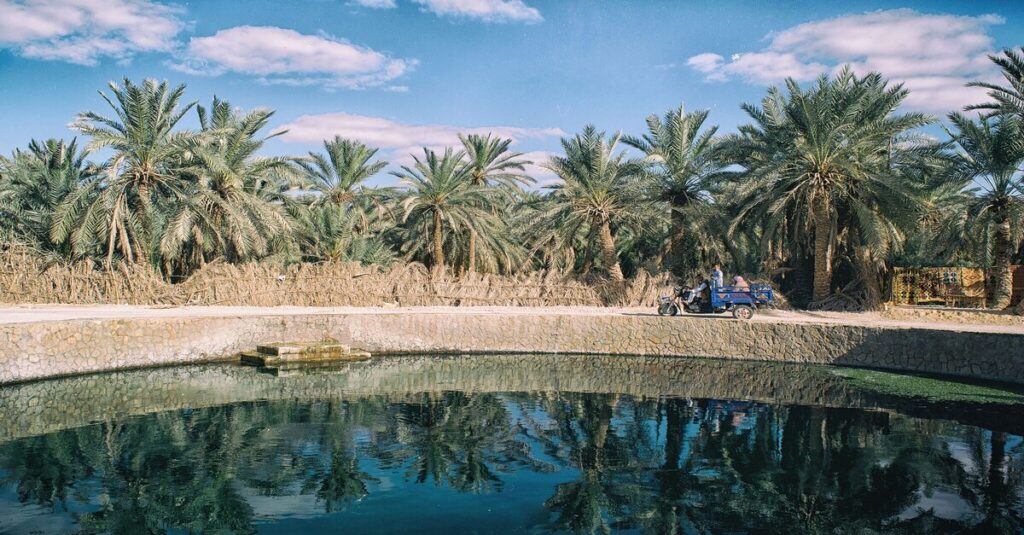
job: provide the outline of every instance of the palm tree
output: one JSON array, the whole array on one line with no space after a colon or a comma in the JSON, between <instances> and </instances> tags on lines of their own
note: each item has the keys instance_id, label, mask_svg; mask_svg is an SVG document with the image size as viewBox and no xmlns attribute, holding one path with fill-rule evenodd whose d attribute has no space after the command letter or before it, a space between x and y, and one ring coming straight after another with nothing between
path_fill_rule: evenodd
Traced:
<instances>
[{"instance_id":1,"label":"palm tree","mask_svg":"<svg viewBox=\"0 0 1024 535\"><path fill-rule=\"evenodd\" d=\"M550 237L547 242L536 239L534 227L538 216L546 211L552 206L549 192L531 191L524 191L520 198L506 210L513 239L519 243L527 244L531 246L530 256L531 266L540 269L572 269L576 261L576 248L572 244L562 243L557 239Z\"/></svg>"},{"instance_id":2,"label":"palm tree","mask_svg":"<svg viewBox=\"0 0 1024 535\"><path fill-rule=\"evenodd\" d=\"M535 244L570 243L582 233L595 237L599 247L602 262L613 280L623 282L624 278L617 254L614 228L634 226L643 230L650 228L652 219L661 211L648 199L645 164L642 160L626 158L625 151L616 153L621 134L607 138L592 125L588 125L582 132L571 138L561 140L565 156L552 157L547 166L561 179L561 183L552 187L550 206L538 216L535 226Z\"/></svg>"},{"instance_id":3,"label":"palm tree","mask_svg":"<svg viewBox=\"0 0 1024 535\"><path fill-rule=\"evenodd\" d=\"M521 159L522 153L509 151L511 139L474 134L466 135L458 134L465 151L470 169L470 181L477 186L490 186L499 188L503 193L513 195L519 192L522 185L534 183L534 180L525 174L525 166L533 162ZM476 271L477 255L477 235L475 231L469 233L468 252L468 272Z\"/></svg>"},{"instance_id":4,"label":"palm tree","mask_svg":"<svg viewBox=\"0 0 1024 535\"><path fill-rule=\"evenodd\" d=\"M332 140L323 142L326 155L310 152L308 158L295 161L301 167L306 182L305 187L322 194L313 204L331 203L337 205L352 205L363 206L366 201L378 201L382 191L362 186L365 181L382 170L388 165L388 161L380 160L369 163L379 150L369 147L362 143L337 136Z\"/></svg>"},{"instance_id":5,"label":"palm tree","mask_svg":"<svg viewBox=\"0 0 1024 535\"><path fill-rule=\"evenodd\" d=\"M429 255L434 269L443 270L445 265L444 241L448 235L459 235L474 231L479 234L490 228L484 224L494 218L489 208L493 194L486 186L473 184L470 178L471 168L464 163L465 153L448 148L439 156L435 151L424 149L424 158L415 157L413 166L402 166L401 171L392 172L409 191L401 202L403 212L402 223L419 232L419 236L429 236L431 251ZM413 248L423 244L412 243Z\"/></svg>"},{"instance_id":6,"label":"palm tree","mask_svg":"<svg viewBox=\"0 0 1024 535\"><path fill-rule=\"evenodd\" d=\"M1021 235L1021 223L1024 216L1024 194L1021 171L1024 161L1024 123L1016 117L1005 116L974 121L959 113L953 113L949 117L954 129L948 132L957 147L950 170L950 179L973 194L965 212L958 217L959 225L964 231L991 243L991 270L996 282L989 307L999 309L1009 306L1012 290L1012 275L1010 265Z\"/></svg>"},{"instance_id":7,"label":"palm tree","mask_svg":"<svg viewBox=\"0 0 1024 535\"><path fill-rule=\"evenodd\" d=\"M917 113L896 114L895 110L909 93L900 85L890 86L877 72L858 78L847 68L834 77L822 76L813 87L805 91L792 79L786 80L787 95L773 86L760 106L744 104L743 108L755 122L741 127L739 135L730 138L730 152L744 169L738 176L745 181L737 193L738 212L733 227L757 221L763 228L763 240L782 239L799 245L805 235L813 235L813 302L820 302L832 292L833 259L837 238L842 230L852 230L850 239L860 261L874 264L901 240L901 229L906 219L914 215L918 202L904 175L908 162L919 161L918 154L932 149L912 130L931 122L930 117ZM868 301L878 301L877 287L868 291L876 295ZM860 270L878 270L873 264Z\"/></svg>"},{"instance_id":8,"label":"palm tree","mask_svg":"<svg viewBox=\"0 0 1024 535\"><path fill-rule=\"evenodd\" d=\"M0 219L3 227L12 230L16 238L23 240L44 252L53 253L65 258L70 257L70 247L67 240L53 241L50 236L56 207L96 178L98 171L95 166L87 162L88 151L79 149L76 138L67 143L62 140L50 139L43 142L31 140L27 151L16 150L10 160L0 159ZM87 195L77 196L80 203L87 203L92 199Z\"/></svg>"},{"instance_id":9,"label":"palm tree","mask_svg":"<svg viewBox=\"0 0 1024 535\"><path fill-rule=\"evenodd\" d=\"M303 260L358 262L362 264L386 265L394 261L395 253L382 238L382 234L393 227L393 222L388 218L371 218L367 227L367 214L356 211L351 211L332 204L318 203L308 203L300 201L288 203L288 210L298 224L298 244Z\"/></svg>"},{"instance_id":10,"label":"palm tree","mask_svg":"<svg viewBox=\"0 0 1024 535\"><path fill-rule=\"evenodd\" d=\"M266 254L274 237L291 232L293 224L280 203L275 201L269 190L282 188L280 181L291 172L287 158L255 156L267 140L282 132L263 137L258 135L273 115L273 111L260 109L245 113L233 109L227 101L215 98L209 113L202 106L198 108L203 135L189 150L190 160L181 173L195 178L167 208L167 223L160 241L160 252L166 262L186 262L181 253L190 247L196 264L202 266L209 257L223 257L233 261L244 261Z\"/></svg>"},{"instance_id":11,"label":"palm tree","mask_svg":"<svg viewBox=\"0 0 1024 535\"><path fill-rule=\"evenodd\" d=\"M101 91L100 95L115 113L112 118L90 112L80 113L73 127L91 138L89 150L112 149L113 155L105 165L107 177L94 183L96 199L83 208L75 196L59 208L52 236L55 241L62 241L70 235L76 249L81 252L96 239L106 242L106 265L111 265L115 252L119 252L127 260L141 262L151 253L149 237L156 216L153 205L156 198L179 193L182 183L180 169L183 155L195 141L195 134L187 131L174 132L175 125L196 103L181 104L185 85L169 88L166 81L147 80L137 86L126 78L122 87L113 82L109 85L113 98Z\"/></svg>"},{"instance_id":12,"label":"palm tree","mask_svg":"<svg viewBox=\"0 0 1024 535\"><path fill-rule=\"evenodd\" d=\"M688 220L706 219L711 210L712 195L710 191L714 181L721 175L726 166L716 153L717 137L717 126L704 127L709 113L706 109L687 114L684 107L668 110L663 119L651 114L647 119L648 133L640 137L625 136L623 142L642 151L653 165L655 181L654 190L656 198L667 203L671 212L671 231L669 243L669 268L678 275L683 271L686 246L684 242Z\"/></svg>"},{"instance_id":13,"label":"palm tree","mask_svg":"<svg viewBox=\"0 0 1024 535\"><path fill-rule=\"evenodd\" d=\"M989 90L988 95L995 101L978 105L968 106L967 109L988 110L993 114L1014 115L1024 120L1024 46L1022 46L1019 54L1011 49L1004 49L1002 57L990 55L989 57L1001 70L1007 85L1003 86L993 83L977 81L969 83L968 86L985 88Z\"/></svg>"}]
</instances>

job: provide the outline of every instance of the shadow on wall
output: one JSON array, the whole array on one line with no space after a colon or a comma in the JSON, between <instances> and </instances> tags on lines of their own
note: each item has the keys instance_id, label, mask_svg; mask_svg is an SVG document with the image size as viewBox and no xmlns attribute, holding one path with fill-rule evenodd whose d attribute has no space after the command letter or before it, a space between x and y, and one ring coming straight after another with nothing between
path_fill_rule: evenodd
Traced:
<instances>
[{"instance_id":1,"label":"shadow on wall","mask_svg":"<svg viewBox=\"0 0 1024 535\"><path fill-rule=\"evenodd\" d=\"M982 379L1005 382L1024 383L1024 346L1020 334L980 333L919 329L868 328L864 327L859 341L833 359L833 364L845 366L870 367Z\"/></svg>"}]
</instances>

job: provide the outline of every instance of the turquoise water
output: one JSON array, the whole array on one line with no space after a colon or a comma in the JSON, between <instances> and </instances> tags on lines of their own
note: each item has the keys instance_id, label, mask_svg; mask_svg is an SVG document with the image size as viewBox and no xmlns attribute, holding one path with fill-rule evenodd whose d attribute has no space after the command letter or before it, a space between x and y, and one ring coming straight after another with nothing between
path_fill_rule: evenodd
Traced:
<instances>
[{"instance_id":1,"label":"turquoise water","mask_svg":"<svg viewBox=\"0 0 1024 535\"><path fill-rule=\"evenodd\" d=\"M989 430L943 408L936 419L921 417L929 408L916 405L908 411L815 406L806 404L571 391L489 392L451 390L438 392L337 395L314 399L259 400L152 412L12 439L0 445L0 532L9 533L226 533L920 533L1020 533L1024 524L1024 444L1016 429ZM989 422L1001 408L972 408L967 412Z\"/></svg>"}]
</instances>

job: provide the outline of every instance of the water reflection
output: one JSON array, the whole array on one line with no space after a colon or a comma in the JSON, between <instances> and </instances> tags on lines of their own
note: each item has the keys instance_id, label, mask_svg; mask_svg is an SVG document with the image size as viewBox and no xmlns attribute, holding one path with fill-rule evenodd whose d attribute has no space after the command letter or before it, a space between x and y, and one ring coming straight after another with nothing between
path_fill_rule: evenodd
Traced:
<instances>
[{"instance_id":1,"label":"water reflection","mask_svg":"<svg viewBox=\"0 0 1024 535\"><path fill-rule=\"evenodd\" d=\"M373 532L778 533L1017 533L1024 529L1024 447L1020 436L944 421L854 409L683 398L648 399L619 394L442 392L388 397L367 395L347 400L251 402L146 415L19 439L0 445L1 500L0 531L61 531L62 524L89 533L236 532L304 532L344 530Z\"/></svg>"}]
</instances>

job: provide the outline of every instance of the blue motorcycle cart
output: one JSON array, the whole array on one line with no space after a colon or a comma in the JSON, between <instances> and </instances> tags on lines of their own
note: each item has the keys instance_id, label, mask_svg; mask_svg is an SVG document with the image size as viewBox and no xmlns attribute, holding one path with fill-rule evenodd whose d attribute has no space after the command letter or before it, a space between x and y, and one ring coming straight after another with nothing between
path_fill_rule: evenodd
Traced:
<instances>
[{"instance_id":1,"label":"blue motorcycle cart","mask_svg":"<svg viewBox=\"0 0 1024 535\"><path fill-rule=\"evenodd\" d=\"M668 316L675 316L681 310L687 313L696 314L719 314L731 312L734 318L748 320L752 318L758 308L769 307L774 304L774 292L768 284L753 284L748 287L720 286L712 284L708 290L709 296L699 296L695 299L690 299L695 289L683 289L679 287L674 288L673 296L660 296L657 310L659 315Z\"/></svg>"}]
</instances>

